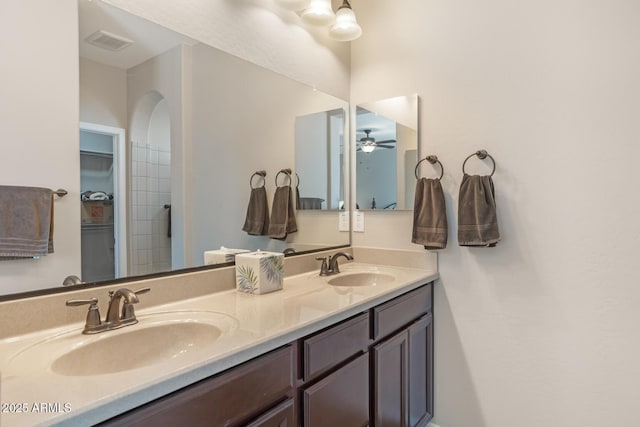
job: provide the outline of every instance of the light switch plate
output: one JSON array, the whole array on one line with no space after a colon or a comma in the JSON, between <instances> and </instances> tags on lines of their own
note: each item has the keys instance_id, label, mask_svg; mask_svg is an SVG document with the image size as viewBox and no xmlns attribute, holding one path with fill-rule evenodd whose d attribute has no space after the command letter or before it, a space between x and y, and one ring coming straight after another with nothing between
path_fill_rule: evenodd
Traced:
<instances>
[{"instance_id":1,"label":"light switch plate","mask_svg":"<svg viewBox=\"0 0 640 427\"><path fill-rule=\"evenodd\" d=\"M339 231L349 231L349 212L345 211L340 211L339 214Z\"/></svg>"},{"instance_id":2,"label":"light switch plate","mask_svg":"<svg viewBox=\"0 0 640 427\"><path fill-rule=\"evenodd\" d=\"M363 232L365 231L364 226L364 212L360 211L356 211L355 213L354 211L353 222L353 231L356 232Z\"/></svg>"}]
</instances>

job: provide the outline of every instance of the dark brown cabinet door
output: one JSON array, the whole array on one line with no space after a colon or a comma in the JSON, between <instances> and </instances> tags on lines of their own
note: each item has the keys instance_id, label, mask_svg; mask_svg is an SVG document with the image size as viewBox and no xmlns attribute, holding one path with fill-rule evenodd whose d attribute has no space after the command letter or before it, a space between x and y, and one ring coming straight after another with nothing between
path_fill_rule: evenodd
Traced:
<instances>
[{"instance_id":1,"label":"dark brown cabinet door","mask_svg":"<svg viewBox=\"0 0 640 427\"><path fill-rule=\"evenodd\" d=\"M408 332L404 330L391 338L377 345L373 349L374 405L374 427L406 427L408 422L409 391L408 368Z\"/></svg>"},{"instance_id":2,"label":"dark brown cabinet door","mask_svg":"<svg viewBox=\"0 0 640 427\"><path fill-rule=\"evenodd\" d=\"M369 421L369 355L365 353L343 367L303 391L303 426L308 427L362 427L368 425Z\"/></svg>"},{"instance_id":3,"label":"dark brown cabinet door","mask_svg":"<svg viewBox=\"0 0 640 427\"><path fill-rule=\"evenodd\" d=\"M433 318L431 314L428 314L410 326L407 331L408 332L409 354L408 372L409 388L409 426L414 427L425 426L433 415Z\"/></svg>"},{"instance_id":4,"label":"dark brown cabinet door","mask_svg":"<svg viewBox=\"0 0 640 427\"><path fill-rule=\"evenodd\" d=\"M292 394L294 385L293 367L295 354L292 346L286 346L241 365L212 378L207 379L107 421L103 425L112 427L116 426L137 427L178 426L182 425L191 427L232 426L246 425L246 419L252 419L275 404Z\"/></svg>"},{"instance_id":5,"label":"dark brown cabinet door","mask_svg":"<svg viewBox=\"0 0 640 427\"><path fill-rule=\"evenodd\" d=\"M433 318L431 314L427 314L406 328L389 339L373 347L374 407L374 419L376 427L419 427L426 426L433 414Z\"/></svg>"},{"instance_id":6,"label":"dark brown cabinet door","mask_svg":"<svg viewBox=\"0 0 640 427\"><path fill-rule=\"evenodd\" d=\"M295 420L294 403L293 399L289 399L266 413L251 423L246 426L248 427L295 427Z\"/></svg>"}]
</instances>

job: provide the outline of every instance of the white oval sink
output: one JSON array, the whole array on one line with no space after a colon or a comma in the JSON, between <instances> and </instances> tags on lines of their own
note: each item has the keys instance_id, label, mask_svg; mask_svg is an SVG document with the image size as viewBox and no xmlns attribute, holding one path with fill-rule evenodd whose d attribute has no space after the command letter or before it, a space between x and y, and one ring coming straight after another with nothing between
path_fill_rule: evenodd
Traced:
<instances>
[{"instance_id":1,"label":"white oval sink","mask_svg":"<svg viewBox=\"0 0 640 427\"><path fill-rule=\"evenodd\" d=\"M135 325L117 335L110 335L108 330L102 339L81 345L58 358L51 364L51 370L58 374L68 376L85 376L106 374L134 369L173 359L208 345L220 337L222 331L217 327L208 323L188 322L173 322L135 329Z\"/></svg>"},{"instance_id":2,"label":"white oval sink","mask_svg":"<svg viewBox=\"0 0 640 427\"><path fill-rule=\"evenodd\" d=\"M139 323L114 330L91 335L82 335L80 329L74 329L38 342L24 349L13 356L10 361L11 366L17 370L33 370L44 369L59 375L68 376L86 376L110 374L181 360L199 352L206 351L222 337L237 328L237 320L225 314L207 311L192 311L186 310L154 313L138 316Z\"/></svg>"},{"instance_id":3,"label":"white oval sink","mask_svg":"<svg viewBox=\"0 0 640 427\"><path fill-rule=\"evenodd\" d=\"M328 280L328 284L335 286L344 286L348 287L361 286L373 286L385 284L393 282L395 279L394 275L376 272L356 272L352 273L344 273Z\"/></svg>"}]
</instances>

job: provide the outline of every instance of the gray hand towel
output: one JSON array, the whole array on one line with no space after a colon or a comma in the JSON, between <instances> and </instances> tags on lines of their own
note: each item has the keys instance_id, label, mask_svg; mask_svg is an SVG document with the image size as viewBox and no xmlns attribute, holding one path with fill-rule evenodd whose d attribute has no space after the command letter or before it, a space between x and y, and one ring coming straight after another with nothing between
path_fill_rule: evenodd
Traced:
<instances>
[{"instance_id":1,"label":"gray hand towel","mask_svg":"<svg viewBox=\"0 0 640 427\"><path fill-rule=\"evenodd\" d=\"M271 220L269 226L269 237L282 240L286 239L287 235L297 231L297 225L295 217L295 211L292 198L291 186L281 186L276 189L272 206Z\"/></svg>"},{"instance_id":2,"label":"gray hand towel","mask_svg":"<svg viewBox=\"0 0 640 427\"><path fill-rule=\"evenodd\" d=\"M494 186L491 176L481 176L464 174L459 193L458 220L458 240L460 246L481 246L492 247L496 245L500 239L497 217Z\"/></svg>"},{"instance_id":3,"label":"gray hand towel","mask_svg":"<svg viewBox=\"0 0 640 427\"><path fill-rule=\"evenodd\" d=\"M241 229L251 235L267 235L269 227L269 213L266 189L263 185L262 187L252 188L244 225Z\"/></svg>"},{"instance_id":4,"label":"gray hand towel","mask_svg":"<svg viewBox=\"0 0 640 427\"><path fill-rule=\"evenodd\" d=\"M0 186L0 259L6 259L29 258L46 255L53 252L53 191L46 188L9 186Z\"/></svg>"},{"instance_id":5,"label":"gray hand towel","mask_svg":"<svg viewBox=\"0 0 640 427\"><path fill-rule=\"evenodd\" d=\"M446 248L448 236L448 227L446 213L446 208L443 190L439 179L432 179L422 178L417 180L414 203L412 243L424 245L425 249L441 249Z\"/></svg>"}]
</instances>

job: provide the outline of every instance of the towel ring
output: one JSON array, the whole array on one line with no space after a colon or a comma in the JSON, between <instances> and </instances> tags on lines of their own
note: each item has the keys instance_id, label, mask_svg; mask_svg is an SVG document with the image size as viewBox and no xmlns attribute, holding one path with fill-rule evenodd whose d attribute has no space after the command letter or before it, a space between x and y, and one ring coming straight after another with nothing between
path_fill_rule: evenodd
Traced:
<instances>
[{"instance_id":1,"label":"towel ring","mask_svg":"<svg viewBox=\"0 0 640 427\"><path fill-rule=\"evenodd\" d=\"M61 198L68 194L67 190L61 189L57 189L59 190L53 191L53 194L57 195L60 199Z\"/></svg>"},{"instance_id":2,"label":"towel ring","mask_svg":"<svg viewBox=\"0 0 640 427\"><path fill-rule=\"evenodd\" d=\"M297 172L296 173L296 188L299 188L300 180L300 178Z\"/></svg>"},{"instance_id":3,"label":"towel ring","mask_svg":"<svg viewBox=\"0 0 640 427\"><path fill-rule=\"evenodd\" d=\"M432 164L438 163L439 164L441 169L441 173L439 178L436 179L441 180L444 174L444 168L442 164L435 155L429 155L422 159L417 163L414 172L417 181L418 179L419 181L418 171L419 165L425 160Z\"/></svg>"},{"instance_id":4,"label":"towel ring","mask_svg":"<svg viewBox=\"0 0 640 427\"><path fill-rule=\"evenodd\" d=\"M277 174L275 178L275 183L277 188L278 186L278 178L280 174L284 173L288 179L289 181L287 185L290 186L291 186L292 181L291 174L291 169L289 168L285 168L287 169L281 169Z\"/></svg>"},{"instance_id":5,"label":"towel ring","mask_svg":"<svg viewBox=\"0 0 640 427\"><path fill-rule=\"evenodd\" d=\"M466 162L472 157L476 155L479 159L483 160L488 157L490 158L493 164L493 167L491 172L489 176L493 176L496 168L496 164L495 160L486 150L482 149L475 152L468 156L464 161L462 167L463 174L466 174L465 169Z\"/></svg>"},{"instance_id":6,"label":"towel ring","mask_svg":"<svg viewBox=\"0 0 640 427\"><path fill-rule=\"evenodd\" d=\"M256 175L257 176L261 177L263 182L261 183L264 184L260 187L264 187L266 182L265 183L266 171L262 170L254 173L250 178L250 186L252 189L257 188L261 188L259 187L254 187L253 184L253 179Z\"/></svg>"}]
</instances>

